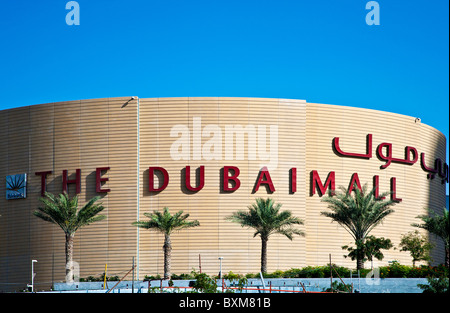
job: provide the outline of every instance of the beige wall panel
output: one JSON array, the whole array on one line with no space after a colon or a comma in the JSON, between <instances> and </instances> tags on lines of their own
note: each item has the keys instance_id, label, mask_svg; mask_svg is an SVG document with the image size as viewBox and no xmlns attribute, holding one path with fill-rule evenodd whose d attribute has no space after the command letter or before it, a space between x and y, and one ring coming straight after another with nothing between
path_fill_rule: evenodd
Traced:
<instances>
[{"instance_id":1,"label":"beige wall panel","mask_svg":"<svg viewBox=\"0 0 450 313\"><path fill-rule=\"evenodd\" d=\"M0 267L3 269L7 269L11 261L9 257L9 251L8 244L10 240L10 232L8 228L9 222L9 218L8 218L10 211L7 206L8 202L5 198L6 188L5 180L1 180L0 187L0 248ZM8 130L9 126L8 121L8 111L0 112L0 133L2 137L7 138ZM8 174L8 153L0 153L0 177L6 177ZM0 277L0 283L5 284L10 280L10 273L2 269L2 275ZM0 151L5 152L8 150L8 140L0 140ZM6 286L0 285L4 291Z\"/></svg>"},{"instance_id":2,"label":"beige wall panel","mask_svg":"<svg viewBox=\"0 0 450 313\"><path fill-rule=\"evenodd\" d=\"M422 199L423 206L429 201L427 195L430 182L425 178L426 174L420 167L420 161L412 165L393 163L385 169L379 169L386 162L376 157L376 148L383 142L392 143L392 155L396 158L405 158L405 146L415 147L419 154L425 151L432 154L433 161L438 155L434 149L446 150L435 147L430 150L422 143L431 141L435 143L437 138L420 139L424 132L422 123L415 123L414 118L388 113L361 109L315 104L308 104L307 114L308 132L307 172L317 169L324 183L327 173L333 170L336 172L336 186L348 187L352 173L358 172L361 184L367 183L372 188L373 175L378 175L380 179L380 191L389 191L391 177L397 177L397 196L404 200L394 207L395 212L373 231L372 235L389 237L397 248L400 241L400 235L415 229L409 225L418 221L415 217L423 212L423 207L417 206L418 199ZM308 233L315 231L315 242L311 240L309 262L325 263L330 252L336 263L348 266L354 265L341 257L342 253L341 246L352 241L350 235L343 233L339 226L334 229L327 219L311 212L309 218L314 221L315 230L308 230ZM340 146L345 152L365 153L365 140L368 133L373 134L373 156L370 160L349 158L338 156L331 150L331 142L334 137L340 137ZM393 259L408 264L411 260L408 254L391 249L385 253L385 257L382 264ZM322 211L327 209L325 203L321 203L317 194L307 199L308 206L316 206ZM445 198L445 184L443 188L432 188L440 191L435 194L441 203ZM314 247L320 242L327 242L328 251L323 248L321 252ZM441 137L441 134L428 128L427 133L434 133L434 136ZM439 156L445 159L445 155Z\"/></svg>"},{"instance_id":3,"label":"beige wall panel","mask_svg":"<svg viewBox=\"0 0 450 313\"><path fill-rule=\"evenodd\" d=\"M28 282L30 262L32 258L39 260L35 267L39 275L36 279L36 286L49 286L54 281L64 281L64 235L60 228L41 221L31 215L38 202L40 191L40 177L33 174L38 171L52 171L47 180L47 191L59 194L62 190L62 171L67 169L72 179L77 168L81 169L81 193L78 201L82 206L87 199L99 194L105 207L103 214L107 215L107 219L77 231L75 238L74 260L79 263L81 277L91 275L98 276L104 271L104 265L108 263L109 275L118 274L131 268L132 257L136 255L136 230L130 224L136 219L137 193L137 108L136 101L127 101L131 98L116 98L75 101L40 105L5 111L0 114L2 118L11 121L8 116L18 120L14 124L10 122L6 131L11 130L19 136L21 142L16 145L6 145L5 150L15 162L9 162L14 167L28 174L28 195L26 200L4 201L22 215L26 223L21 222L14 216L8 219L11 224L8 237L17 239L8 241L18 252L9 249L7 255L2 255L2 272L6 263L11 273L25 273L20 276L6 275L8 283L16 284L14 288L24 288ZM104 188L112 188L110 193L96 194L95 189L95 168L108 166L112 169L102 175L111 180L103 184ZM69 185L70 196L75 195L75 185ZM2 170L2 176L6 176L8 169ZM28 203L24 208L21 202Z\"/></svg>"},{"instance_id":4,"label":"beige wall panel","mask_svg":"<svg viewBox=\"0 0 450 313\"><path fill-rule=\"evenodd\" d=\"M7 111L7 128L3 138L7 142L6 149L2 149L2 154L5 154L7 158L6 162L7 166L3 168L3 174L2 187L3 192L0 204L1 209L0 213L2 222L5 220L1 225L2 229L1 237L5 236L7 240L1 249L7 252L2 255L2 265L4 264L8 267L13 266L24 267L29 264L27 260L30 256L30 236L20 236L21 233L28 234L30 228L29 205L26 199L6 200L5 193L5 179L7 175L11 175L27 173L29 169L29 156L30 138L27 130L30 116L29 107L13 109ZM25 272L16 272L10 271L0 278L1 284L12 282L13 285L19 280L25 278Z\"/></svg>"},{"instance_id":5,"label":"beige wall panel","mask_svg":"<svg viewBox=\"0 0 450 313\"><path fill-rule=\"evenodd\" d=\"M27 213L30 220L30 227L28 235L30 236L30 258L27 259L26 273L29 274L31 259L36 259L35 268L39 276L36 287L42 287L50 284L55 277L65 275L64 268L60 268L54 264L64 264L64 235L60 228L56 226L52 226L32 216L32 212L41 205L39 200L41 189L41 177L34 173L44 171L54 171L53 165L54 163L54 104L45 104L30 107L30 120L29 129L31 141L30 150L30 159L31 165L28 172L27 197L27 201L30 207ZM55 185L54 174L47 176L47 190L54 193ZM59 190L60 185L56 186Z\"/></svg>"},{"instance_id":6,"label":"beige wall panel","mask_svg":"<svg viewBox=\"0 0 450 313\"><path fill-rule=\"evenodd\" d=\"M132 260L132 256L136 257L137 250L136 229L130 224L138 219L136 210L138 193L137 186L138 175L137 170L137 100L130 100L130 98L115 98L109 100L108 112L109 126L108 142L109 150L109 180L108 185L111 190L108 194L108 250L107 248L108 256L107 260L109 273L112 274L126 273L131 268Z\"/></svg>"},{"instance_id":7,"label":"beige wall panel","mask_svg":"<svg viewBox=\"0 0 450 313\"><path fill-rule=\"evenodd\" d=\"M252 232L225 220L234 210L245 209L258 196L267 196L264 186L255 195L251 193L259 171L263 162L259 160L248 160L248 149L250 145L246 141L242 160L237 160L237 151L233 145L233 158L225 161L225 133L226 125L241 125L245 127L249 124L254 125L257 132L259 124L266 125L278 125L278 118L274 121L274 116L278 116L278 100L273 99L249 101L249 99L221 98L190 98L188 99L158 99L158 109L151 111L142 99L140 112L141 124L141 153L140 157L142 166L148 167L146 159L152 162L157 162L156 166L163 166L168 170L170 178L169 186L155 197L157 201L150 200L145 195L141 203L141 209L144 202L159 204L158 209L168 206L174 210L182 209L191 214L191 218L200 220L201 227L175 235L172 241L174 247L172 265L172 272L189 272L192 267L198 268L198 255L201 254L203 271L214 273L218 271L218 256L223 256L229 270L242 268L243 272L259 268L260 239L252 237ZM222 137L221 153L213 156L219 159L205 160L204 151L195 150L193 146L189 146L189 157L177 161L172 159L170 148L179 137L170 137L170 131L175 125L188 130L191 144L200 138L202 148L212 137L208 131L219 129ZM205 187L197 193L186 193L181 190L182 171L186 165L190 165L192 177L199 166L205 165ZM225 165L239 166L241 186L236 192L228 194L220 193L220 170ZM149 232L141 233L141 242L149 242L142 245L151 248L150 238L159 237L158 243L155 243L156 253L140 251L142 256L154 257L153 261L140 260L142 265L156 266L156 273L162 274L162 237ZM150 135L152 129L157 135L157 144L144 142L144 136ZM269 255L270 261L276 268L280 253ZM284 176L275 172L271 175L275 185ZM280 244L280 240L274 237L271 243L276 249ZM143 125L147 118L153 119L151 123ZM202 160L194 160L199 152ZM288 168L283 175L288 179ZM269 138L267 126L267 143ZM245 134L244 141L249 140ZM267 145L268 152L271 147ZM143 183L148 187L147 181ZM172 112L177 112L175 117ZM153 154L148 152L153 149ZM259 113L264 109L265 113ZM154 120L156 114L158 118Z\"/></svg>"}]
</instances>

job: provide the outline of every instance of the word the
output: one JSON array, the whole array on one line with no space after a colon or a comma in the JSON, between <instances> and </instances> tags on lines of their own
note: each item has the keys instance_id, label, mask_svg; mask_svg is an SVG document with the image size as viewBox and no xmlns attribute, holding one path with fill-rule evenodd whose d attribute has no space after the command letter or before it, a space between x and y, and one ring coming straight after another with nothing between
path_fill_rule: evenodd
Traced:
<instances>
[{"instance_id":1,"label":"word the","mask_svg":"<svg viewBox=\"0 0 450 313\"><path fill-rule=\"evenodd\" d=\"M75 184L76 188L76 192L77 194L81 193L81 169L76 169L76 175L75 179L69 179L67 170L62 171L62 192L68 192L68 184ZM102 177L102 172L108 171L111 167L100 167L96 169L96 193L105 193L110 192L110 189L102 189L102 183L107 182L109 178ZM48 176L52 174L52 171L44 171L40 172L37 172L34 174L41 177L41 196L44 196L46 191L46 181Z\"/></svg>"}]
</instances>

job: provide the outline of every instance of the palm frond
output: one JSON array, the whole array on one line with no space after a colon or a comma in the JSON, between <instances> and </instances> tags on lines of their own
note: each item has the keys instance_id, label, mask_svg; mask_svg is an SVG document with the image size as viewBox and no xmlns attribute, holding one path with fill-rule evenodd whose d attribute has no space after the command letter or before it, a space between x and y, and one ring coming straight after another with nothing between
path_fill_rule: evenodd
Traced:
<instances>
[{"instance_id":1,"label":"palm frond","mask_svg":"<svg viewBox=\"0 0 450 313\"><path fill-rule=\"evenodd\" d=\"M432 211L433 210L428 209L428 215L421 215L416 217L422 220L423 224L412 223L412 226L424 229L442 239L448 249L449 243L450 224L449 221L449 212L444 207L442 215L438 215Z\"/></svg>"},{"instance_id":2,"label":"palm frond","mask_svg":"<svg viewBox=\"0 0 450 313\"><path fill-rule=\"evenodd\" d=\"M395 211L390 208L396 203L391 200L379 200L390 193L383 193L377 200L374 195L375 188L368 192L365 184L361 191L355 184L354 189L354 193L350 194L346 188L340 187L341 191L335 194L334 196L330 194L322 199L322 201L328 203L328 207L332 212L327 211L321 212L321 215L328 217L342 226L356 240L364 239L370 232L375 227L381 223L390 214Z\"/></svg>"},{"instance_id":3,"label":"palm frond","mask_svg":"<svg viewBox=\"0 0 450 313\"><path fill-rule=\"evenodd\" d=\"M267 239L272 234L276 233L284 235L292 240L294 234L304 235L304 233L292 227L294 225L303 225L303 221L299 218L292 216L292 212L288 210L282 211L280 212L282 205L281 203L276 203L273 199L269 198L265 199L257 198L253 204L248 207L248 211L244 211L240 210L232 213L232 215L225 218L228 220L238 224L242 227L252 228L255 230L254 237L258 235Z\"/></svg>"},{"instance_id":4,"label":"palm frond","mask_svg":"<svg viewBox=\"0 0 450 313\"><path fill-rule=\"evenodd\" d=\"M181 210L172 215L167 207L164 207L163 212L155 210L153 213L149 213L145 212L144 215L150 220L144 221L135 221L132 225L143 228L150 229L154 229L162 233L169 235L174 231L179 231L183 229L199 226L200 224L197 220L191 221L187 221L189 214L183 214L183 210Z\"/></svg>"},{"instance_id":5,"label":"palm frond","mask_svg":"<svg viewBox=\"0 0 450 313\"><path fill-rule=\"evenodd\" d=\"M56 196L50 193L46 192L45 197L41 197L40 201L43 205L33 212L33 215L45 221L53 223L61 227L66 234L72 234L82 227L104 219L106 216L96 215L103 210L103 206L94 203L100 198L95 197L90 200L78 211L78 195L70 199L67 193L63 193Z\"/></svg>"}]
</instances>

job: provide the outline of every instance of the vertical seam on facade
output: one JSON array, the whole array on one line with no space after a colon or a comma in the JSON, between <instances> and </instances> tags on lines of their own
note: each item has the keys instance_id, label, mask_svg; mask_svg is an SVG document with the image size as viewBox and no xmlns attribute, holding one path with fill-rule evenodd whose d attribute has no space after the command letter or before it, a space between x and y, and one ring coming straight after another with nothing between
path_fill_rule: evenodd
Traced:
<instances>
[{"instance_id":1,"label":"vertical seam on facade","mask_svg":"<svg viewBox=\"0 0 450 313\"><path fill-rule=\"evenodd\" d=\"M108 159L107 165L109 168L110 164L110 108L111 104L110 102L110 98L108 98L107 113L107 126L108 124L107 131L107 147L108 155L107 157ZM107 242L106 243L108 248L110 239L109 238L109 233L110 215L109 196L107 198L107 216L108 216L106 220L106 231L107 235L106 238ZM106 252L106 267L109 260L109 250L107 247ZM106 274L106 269L105 271L105 276Z\"/></svg>"},{"instance_id":2,"label":"vertical seam on facade","mask_svg":"<svg viewBox=\"0 0 450 313\"><path fill-rule=\"evenodd\" d=\"M52 173L55 173L55 135L56 129L55 131L56 125L55 118L55 114L56 108L55 110L55 105L53 102L52 107L53 111L52 122ZM53 238L54 234L54 233L53 229L51 232L52 242L52 255L54 256L55 251L55 247ZM52 272L54 269L54 263L52 259ZM53 283L53 278L52 281Z\"/></svg>"},{"instance_id":3,"label":"vertical seam on facade","mask_svg":"<svg viewBox=\"0 0 450 313\"><path fill-rule=\"evenodd\" d=\"M140 217L140 99L141 98L137 97L137 221L139 221ZM140 230L138 226L137 229L137 243L136 268L136 276L139 280L139 274L140 256L139 252L140 238ZM135 279L134 276L133 279Z\"/></svg>"}]
</instances>

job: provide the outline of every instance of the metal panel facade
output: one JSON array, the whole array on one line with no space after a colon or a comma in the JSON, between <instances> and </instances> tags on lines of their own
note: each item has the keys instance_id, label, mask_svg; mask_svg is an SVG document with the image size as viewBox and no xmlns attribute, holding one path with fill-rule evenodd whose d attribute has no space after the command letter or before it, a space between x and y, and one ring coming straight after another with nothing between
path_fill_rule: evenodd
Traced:
<instances>
[{"instance_id":1,"label":"metal panel facade","mask_svg":"<svg viewBox=\"0 0 450 313\"><path fill-rule=\"evenodd\" d=\"M398 246L401 235L413 230L412 224L426 207L440 212L445 205L445 186L438 174L431 180L421 164L421 152L426 164L433 168L436 159L445 160L446 138L438 131L407 116L357 108L311 103L301 100L250 98L155 98L143 99L123 97L52 103L0 111L0 177L5 180L0 186L0 290L17 290L25 288L30 279L31 260L35 258L36 290L48 288L52 282L65 280L64 234L59 228L38 219L31 214L39 204L42 175L37 173L52 171L46 177L46 190L53 193L62 193L64 170L69 181L76 181L76 171L80 170L80 205L96 195L101 195L107 219L79 230L75 236L74 259L79 265L81 277L100 276L108 264L108 275L122 276L130 269L133 256L138 266L137 272L140 280L146 275L163 274L163 235L131 226L132 222L145 218L144 213L169 207L172 212L182 210L200 222L200 226L172 235L172 273L180 274L199 269L199 259L204 273L217 274L219 270L218 256L223 258L223 272L247 273L259 272L261 242L251 231L225 220L233 211L246 209L258 197L271 197L306 222L299 228L307 234L292 241L278 235L270 237L268 244L268 272L312 265L325 265L332 253L333 263L354 268L354 262L344 258L341 246L352 242L351 236L340 226L319 213L328 209L311 182L314 170L324 185L330 172L334 173L336 187L347 186L356 172L361 183L371 188L377 175L380 192L391 190L394 177L397 197L403 200L394 207L395 212L373 231L374 235L389 238ZM6 176L27 173L27 199L6 200ZM383 169L388 151L387 145L381 147L381 157L376 148L382 143L391 145L392 158L407 160L405 146L417 149L418 160L412 164L393 162ZM168 187L158 192L150 191L150 187L159 188L161 175L154 175L154 186L148 185L151 167L163 167L169 175ZM372 139L372 157L364 159L339 155L333 145L333 139L338 136L341 150L356 153L366 153L368 134ZM223 171L227 166L238 167L240 187L234 191L225 191L224 176L230 173ZM386 252L382 264L395 259L406 265L411 263L410 254L392 249ZM200 167L204 166L204 186L198 191L189 190L185 184L188 165L192 188L198 187ZM263 184L255 191L258 179L266 167L276 191ZM444 261L442 244L438 241L433 257L436 264ZM105 180L100 186L110 192L96 192L97 168ZM70 196L76 193L77 183L69 183L68 189ZM296 187L293 186L292 169L296 170Z\"/></svg>"}]
</instances>

